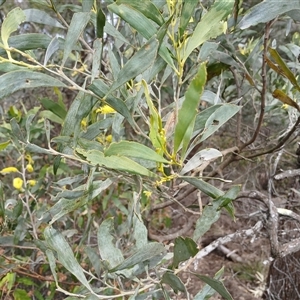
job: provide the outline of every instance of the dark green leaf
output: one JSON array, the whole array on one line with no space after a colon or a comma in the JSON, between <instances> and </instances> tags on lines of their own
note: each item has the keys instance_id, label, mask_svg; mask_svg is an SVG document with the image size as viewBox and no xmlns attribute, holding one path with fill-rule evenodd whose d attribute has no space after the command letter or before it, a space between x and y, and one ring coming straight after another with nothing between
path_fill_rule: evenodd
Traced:
<instances>
[{"instance_id":1,"label":"dark green leaf","mask_svg":"<svg viewBox=\"0 0 300 300\"><path fill-rule=\"evenodd\" d=\"M106 20L106 16L105 15L101 9L100 7L98 10L96 22L97 22L96 25L97 23L96 34L97 38L103 38L104 28Z\"/></svg>"},{"instance_id":2,"label":"dark green leaf","mask_svg":"<svg viewBox=\"0 0 300 300\"><path fill-rule=\"evenodd\" d=\"M195 186L197 188L206 194L214 199L216 199L221 196L225 193L210 184L200 179L194 177L182 176L180 178Z\"/></svg>"},{"instance_id":3,"label":"dark green leaf","mask_svg":"<svg viewBox=\"0 0 300 300\"><path fill-rule=\"evenodd\" d=\"M164 245L156 242L152 242L142 247L134 254L123 261L122 263L110 270L110 272L114 272L122 270L131 268L136 265L142 263L143 263L147 264L153 257L158 256L165 252L165 248Z\"/></svg>"},{"instance_id":4,"label":"dark green leaf","mask_svg":"<svg viewBox=\"0 0 300 300\"><path fill-rule=\"evenodd\" d=\"M136 30L144 37L147 39L149 39L154 36L157 30L156 29L152 22L140 12L127 5L123 4L118 5L115 3L108 5L108 9L114 13L120 16L120 18L127 22L131 26Z\"/></svg>"},{"instance_id":5,"label":"dark green leaf","mask_svg":"<svg viewBox=\"0 0 300 300\"><path fill-rule=\"evenodd\" d=\"M160 12L156 6L149 0L142 0L144 1L136 0L116 0L116 4L120 5L121 4L125 4L132 7L136 10L140 12L148 18L155 22L159 25L161 26L164 22L164 20Z\"/></svg>"},{"instance_id":6,"label":"dark green leaf","mask_svg":"<svg viewBox=\"0 0 300 300\"><path fill-rule=\"evenodd\" d=\"M203 281L209 285L215 290L223 297L227 300L233 300L232 296L229 293L222 282L221 281L207 276L194 273L191 274L193 274Z\"/></svg>"},{"instance_id":7,"label":"dark green leaf","mask_svg":"<svg viewBox=\"0 0 300 300\"><path fill-rule=\"evenodd\" d=\"M178 267L179 263L188 259L195 256L198 252L197 244L191 239L189 238L177 237L175 240L174 250L173 267L176 268Z\"/></svg>"},{"instance_id":8,"label":"dark green leaf","mask_svg":"<svg viewBox=\"0 0 300 300\"><path fill-rule=\"evenodd\" d=\"M175 275L174 273L168 271L166 272L165 272L162 278L161 282L167 284L173 289L176 294L180 291L184 293L186 293L186 290L184 285L180 279L180 278Z\"/></svg>"},{"instance_id":9,"label":"dark green leaf","mask_svg":"<svg viewBox=\"0 0 300 300\"><path fill-rule=\"evenodd\" d=\"M198 0L188 0L190 1L185 1L183 2L183 6L181 12L180 22L179 27L179 33L180 37L182 37L187 26L191 18L194 14L195 10L196 7L199 2Z\"/></svg>"},{"instance_id":10,"label":"dark green leaf","mask_svg":"<svg viewBox=\"0 0 300 300\"><path fill-rule=\"evenodd\" d=\"M57 103L52 100L48 98L43 98L39 100L45 109L47 109L51 111L56 115L62 119L64 119L66 117L67 111Z\"/></svg>"},{"instance_id":11,"label":"dark green leaf","mask_svg":"<svg viewBox=\"0 0 300 300\"><path fill-rule=\"evenodd\" d=\"M105 100L105 102L106 102L119 113L126 118L126 119L131 125L131 126L135 127L135 125L130 112L125 103L120 99L114 97L110 95L108 95ZM94 80L93 83L87 88L90 90L95 94L102 100L104 96L108 93L109 89L107 85L101 80Z\"/></svg>"}]
</instances>

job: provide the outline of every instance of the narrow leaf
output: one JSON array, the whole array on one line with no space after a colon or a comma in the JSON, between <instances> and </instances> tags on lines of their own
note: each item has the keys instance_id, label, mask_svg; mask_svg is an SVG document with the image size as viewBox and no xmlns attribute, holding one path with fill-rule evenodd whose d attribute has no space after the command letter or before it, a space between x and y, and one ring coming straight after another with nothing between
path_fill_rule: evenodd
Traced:
<instances>
[{"instance_id":1,"label":"narrow leaf","mask_svg":"<svg viewBox=\"0 0 300 300\"><path fill-rule=\"evenodd\" d=\"M136 0L118 0L115 2L119 5L121 4L125 4L132 7L136 10L140 12L144 15L149 19L150 19L156 23L161 26L164 22L164 19L161 14L157 7L149 0L142 0L144 1Z\"/></svg>"},{"instance_id":2,"label":"narrow leaf","mask_svg":"<svg viewBox=\"0 0 300 300\"><path fill-rule=\"evenodd\" d=\"M8 13L6 18L4 20L1 27L1 37L3 45L7 48L9 47L8 43L8 39L11 34L12 33L17 30L19 25L26 20L26 17L24 13L20 7L16 7ZM9 53L9 57L10 57L10 53L8 52Z\"/></svg>"},{"instance_id":3,"label":"narrow leaf","mask_svg":"<svg viewBox=\"0 0 300 300\"><path fill-rule=\"evenodd\" d=\"M95 78L99 77L101 67L101 63L103 46L101 39L96 39L93 44L94 51L93 53L92 72L92 80L93 82Z\"/></svg>"},{"instance_id":4,"label":"narrow leaf","mask_svg":"<svg viewBox=\"0 0 300 300\"><path fill-rule=\"evenodd\" d=\"M119 113L126 118L126 119L130 124L133 128L135 125L133 119L129 110L126 105L122 100L117 98L110 95L109 95L107 96L106 97L105 102ZM109 89L107 85L101 80L94 80L93 83L87 88L90 90L96 95L103 101L104 96L108 93Z\"/></svg>"},{"instance_id":5,"label":"narrow leaf","mask_svg":"<svg viewBox=\"0 0 300 300\"><path fill-rule=\"evenodd\" d=\"M199 2L198 0L191 0L187 1L184 1L181 13L179 28L179 33L181 38L182 37L186 28L188 24L195 12L195 9L197 5Z\"/></svg>"},{"instance_id":6,"label":"narrow leaf","mask_svg":"<svg viewBox=\"0 0 300 300\"><path fill-rule=\"evenodd\" d=\"M105 15L101 9L100 7L98 10L96 21L97 26L96 27L96 34L97 38L103 38L104 28L106 20L106 16Z\"/></svg>"},{"instance_id":7,"label":"narrow leaf","mask_svg":"<svg viewBox=\"0 0 300 300\"><path fill-rule=\"evenodd\" d=\"M74 13L74 14L71 21L70 26L67 33L65 44L64 54L63 56L62 65L64 65L73 48L77 42L82 32L86 26L90 19L90 13L88 12L77 12L79 13Z\"/></svg>"},{"instance_id":8,"label":"narrow leaf","mask_svg":"<svg viewBox=\"0 0 300 300\"><path fill-rule=\"evenodd\" d=\"M130 159L126 157L122 156L104 156L104 153L97 150L85 151L82 149L76 149L76 151L86 157L87 161L91 164L95 166L99 165L113 170L117 170L146 176L155 177L156 175L144 167Z\"/></svg>"},{"instance_id":9,"label":"narrow leaf","mask_svg":"<svg viewBox=\"0 0 300 300\"><path fill-rule=\"evenodd\" d=\"M203 130L200 142L205 140L215 132L224 124L238 112L241 108L241 106L230 104L225 104L227 105L222 105L210 115L206 122L204 130Z\"/></svg>"},{"instance_id":10,"label":"narrow leaf","mask_svg":"<svg viewBox=\"0 0 300 300\"><path fill-rule=\"evenodd\" d=\"M122 141L118 143L111 143L108 148L104 151L105 156L117 155L122 156L126 156L139 158L143 159L148 160L165 163L168 163L168 161L158 154L153 150L139 143L130 141Z\"/></svg>"},{"instance_id":11,"label":"narrow leaf","mask_svg":"<svg viewBox=\"0 0 300 300\"><path fill-rule=\"evenodd\" d=\"M109 90L108 94L110 93L128 81L134 78L145 71L151 66L152 66L157 55L158 43L157 38L153 37L136 53L134 55L124 66L119 73L116 79ZM147 60L144 58L147 57Z\"/></svg>"},{"instance_id":12,"label":"narrow leaf","mask_svg":"<svg viewBox=\"0 0 300 300\"><path fill-rule=\"evenodd\" d=\"M37 9L27 9L23 11L26 17L26 22L31 22L43 24L55 27L62 28L66 28L61 24L57 21L57 20L53 18L48 14L44 11Z\"/></svg>"},{"instance_id":13,"label":"narrow leaf","mask_svg":"<svg viewBox=\"0 0 300 300\"><path fill-rule=\"evenodd\" d=\"M226 24L222 22L232 11L235 0L228 0L224 1L215 1L214 5L210 9L204 16L200 21L196 27L192 35L188 40L183 53L183 57L184 61L186 60L194 49L201 45L206 41L212 38L214 38L223 33L226 29Z\"/></svg>"},{"instance_id":14,"label":"narrow leaf","mask_svg":"<svg viewBox=\"0 0 300 300\"><path fill-rule=\"evenodd\" d=\"M48 47L47 46L47 50L45 54L44 62L44 66L46 66L46 65L53 54L57 52L59 49L59 42L57 37L54 37L51 41Z\"/></svg>"},{"instance_id":15,"label":"narrow leaf","mask_svg":"<svg viewBox=\"0 0 300 300\"><path fill-rule=\"evenodd\" d=\"M119 271L125 269L131 268L137 264L143 263L147 264L153 257L158 256L165 252L165 248L163 244L155 242L152 242L140 248L136 253L124 260L121 264L110 270L110 272L114 272Z\"/></svg>"},{"instance_id":16,"label":"narrow leaf","mask_svg":"<svg viewBox=\"0 0 300 300\"><path fill-rule=\"evenodd\" d=\"M181 108L178 113L178 120L175 128L174 143L174 153L178 153L177 152L182 142L182 157L184 157L186 151L191 138L194 126L195 118L197 114L197 109L201 100L201 95L204 89L206 81L206 63L202 63L200 66L197 74L190 84L185 94L185 98Z\"/></svg>"},{"instance_id":17,"label":"narrow leaf","mask_svg":"<svg viewBox=\"0 0 300 300\"><path fill-rule=\"evenodd\" d=\"M195 186L197 188L206 194L214 199L216 199L224 194L224 192L220 190L208 183L200 179L194 177L182 176L180 178Z\"/></svg>"},{"instance_id":18,"label":"narrow leaf","mask_svg":"<svg viewBox=\"0 0 300 300\"><path fill-rule=\"evenodd\" d=\"M42 86L43 87L51 86L58 87L66 87L66 85L60 81L48 75L41 73L29 71L21 70L19 71L14 71L0 76L0 84L1 88L0 93L0 99L1 99L21 89L28 88L33 88Z\"/></svg>"},{"instance_id":19,"label":"narrow leaf","mask_svg":"<svg viewBox=\"0 0 300 300\"><path fill-rule=\"evenodd\" d=\"M299 111L300 111L300 108L298 104L288 96L282 91L278 89L277 89L273 91L272 96L277 99L281 101L282 103L286 104L295 108Z\"/></svg>"},{"instance_id":20,"label":"narrow leaf","mask_svg":"<svg viewBox=\"0 0 300 300\"><path fill-rule=\"evenodd\" d=\"M207 276L194 273L191 274L193 274L203 281L209 285L221 295L224 299L229 300L233 300L232 296L229 293L222 282L222 281L212 278L211 278Z\"/></svg>"},{"instance_id":21,"label":"narrow leaf","mask_svg":"<svg viewBox=\"0 0 300 300\"><path fill-rule=\"evenodd\" d=\"M156 29L152 22L140 12L127 5L123 4L118 5L115 3L108 5L108 9L112 12L119 16L120 16L121 19L125 21L136 30L144 37L147 39L149 39L154 36L157 30ZM141 0L140 3L142 3Z\"/></svg>"},{"instance_id":22,"label":"narrow leaf","mask_svg":"<svg viewBox=\"0 0 300 300\"><path fill-rule=\"evenodd\" d=\"M241 29L245 29L251 26L255 26L259 23L265 23L270 21L280 15L293 10L300 9L300 1L287 1L269 0L265 0L254 6L242 19L238 25Z\"/></svg>"},{"instance_id":23,"label":"narrow leaf","mask_svg":"<svg viewBox=\"0 0 300 300\"><path fill-rule=\"evenodd\" d=\"M89 290L92 290L88 282L80 265L75 258L73 252L71 248L64 238L62 234L56 230L51 226L47 226L44 232L44 236L47 243L52 250L56 251L59 262L71 273Z\"/></svg>"},{"instance_id":24,"label":"narrow leaf","mask_svg":"<svg viewBox=\"0 0 300 300\"><path fill-rule=\"evenodd\" d=\"M292 72L280 56L278 52L274 49L269 47L268 50L273 59L276 61L281 72L285 77L289 79L292 84L300 91L300 87L293 73Z\"/></svg>"},{"instance_id":25,"label":"narrow leaf","mask_svg":"<svg viewBox=\"0 0 300 300\"><path fill-rule=\"evenodd\" d=\"M179 277L178 277L173 273L169 271L168 271L166 272L165 272L162 278L161 282L167 284L173 289L176 294L180 291L184 293L186 293L186 289L184 285L180 279Z\"/></svg>"}]
</instances>

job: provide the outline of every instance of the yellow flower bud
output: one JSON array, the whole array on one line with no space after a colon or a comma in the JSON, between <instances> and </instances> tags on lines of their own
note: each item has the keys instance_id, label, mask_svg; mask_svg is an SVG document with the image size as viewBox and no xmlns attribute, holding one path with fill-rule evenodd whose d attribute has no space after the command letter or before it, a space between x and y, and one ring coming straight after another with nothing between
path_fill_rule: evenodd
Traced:
<instances>
[{"instance_id":1,"label":"yellow flower bud","mask_svg":"<svg viewBox=\"0 0 300 300\"><path fill-rule=\"evenodd\" d=\"M36 180L28 180L27 183L31 186L37 185L36 184Z\"/></svg>"},{"instance_id":2,"label":"yellow flower bud","mask_svg":"<svg viewBox=\"0 0 300 300\"><path fill-rule=\"evenodd\" d=\"M26 170L31 173L32 172L34 171L33 166L31 164L27 164L26 166Z\"/></svg>"},{"instance_id":3,"label":"yellow flower bud","mask_svg":"<svg viewBox=\"0 0 300 300\"><path fill-rule=\"evenodd\" d=\"M107 135L105 138L106 142L111 143L112 141L112 135Z\"/></svg>"},{"instance_id":4,"label":"yellow flower bud","mask_svg":"<svg viewBox=\"0 0 300 300\"><path fill-rule=\"evenodd\" d=\"M10 173L19 172L17 168L13 167L8 167L3 169L0 171L0 173L3 175L8 174Z\"/></svg>"},{"instance_id":5,"label":"yellow flower bud","mask_svg":"<svg viewBox=\"0 0 300 300\"><path fill-rule=\"evenodd\" d=\"M13 179L13 187L18 190L22 190L23 184L23 180L21 178L17 177Z\"/></svg>"}]
</instances>

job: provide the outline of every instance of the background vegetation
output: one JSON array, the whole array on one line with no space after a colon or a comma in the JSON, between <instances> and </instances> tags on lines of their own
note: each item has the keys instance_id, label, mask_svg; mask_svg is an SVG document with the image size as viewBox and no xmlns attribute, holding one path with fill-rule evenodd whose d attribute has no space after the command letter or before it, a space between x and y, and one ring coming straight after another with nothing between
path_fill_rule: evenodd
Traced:
<instances>
[{"instance_id":1,"label":"background vegetation","mask_svg":"<svg viewBox=\"0 0 300 300\"><path fill-rule=\"evenodd\" d=\"M200 2L195 0L183 1L160 0L74 1L36 0L16 2L1 0L0 82L1 114L0 139L1 170L0 203L0 286L3 299L221 299L251 299L264 297L268 299L297 299L297 264L285 276L276 274L276 260L292 256L299 250L297 198L299 194L296 143L300 121L297 100L300 89L298 78L300 48L297 28L299 5L296 1L282 2L267 0L262 2L225 0ZM281 269L289 264L285 260Z\"/></svg>"}]
</instances>

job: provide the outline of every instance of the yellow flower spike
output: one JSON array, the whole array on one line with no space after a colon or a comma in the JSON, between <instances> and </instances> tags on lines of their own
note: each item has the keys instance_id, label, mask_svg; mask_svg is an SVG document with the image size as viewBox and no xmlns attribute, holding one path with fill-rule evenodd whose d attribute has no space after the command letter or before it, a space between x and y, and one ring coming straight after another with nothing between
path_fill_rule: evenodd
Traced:
<instances>
[{"instance_id":1,"label":"yellow flower spike","mask_svg":"<svg viewBox=\"0 0 300 300\"><path fill-rule=\"evenodd\" d=\"M36 180L28 180L27 182L31 187L32 185L32 187L36 185Z\"/></svg>"},{"instance_id":2,"label":"yellow flower spike","mask_svg":"<svg viewBox=\"0 0 300 300\"><path fill-rule=\"evenodd\" d=\"M13 179L13 187L18 190L21 191L22 191L23 187L23 180L21 178L17 177Z\"/></svg>"},{"instance_id":3,"label":"yellow flower spike","mask_svg":"<svg viewBox=\"0 0 300 300\"><path fill-rule=\"evenodd\" d=\"M3 175L11 173L19 172L17 168L13 167L8 167L3 169L0 171L0 173Z\"/></svg>"},{"instance_id":4,"label":"yellow flower spike","mask_svg":"<svg viewBox=\"0 0 300 300\"><path fill-rule=\"evenodd\" d=\"M26 170L30 173L32 173L34 170L32 164L31 165L30 163L26 165Z\"/></svg>"},{"instance_id":5,"label":"yellow flower spike","mask_svg":"<svg viewBox=\"0 0 300 300\"><path fill-rule=\"evenodd\" d=\"M97 109L96 112L96 113L107 114L112 113L116 113L116 112L113 108L108 105L106 105L102 106L103 107Z\"/></svg>"},{"instance_id":6,"label":"yellow flower spike","mask_svg":"<svg viewBox=\"0 0 300 300\"><path fill-rule=\"evenodd\" d=\"M282 109L287 110L289 106L288 104L283 104L281 107Z\"/></svg>"}]
</instances>

